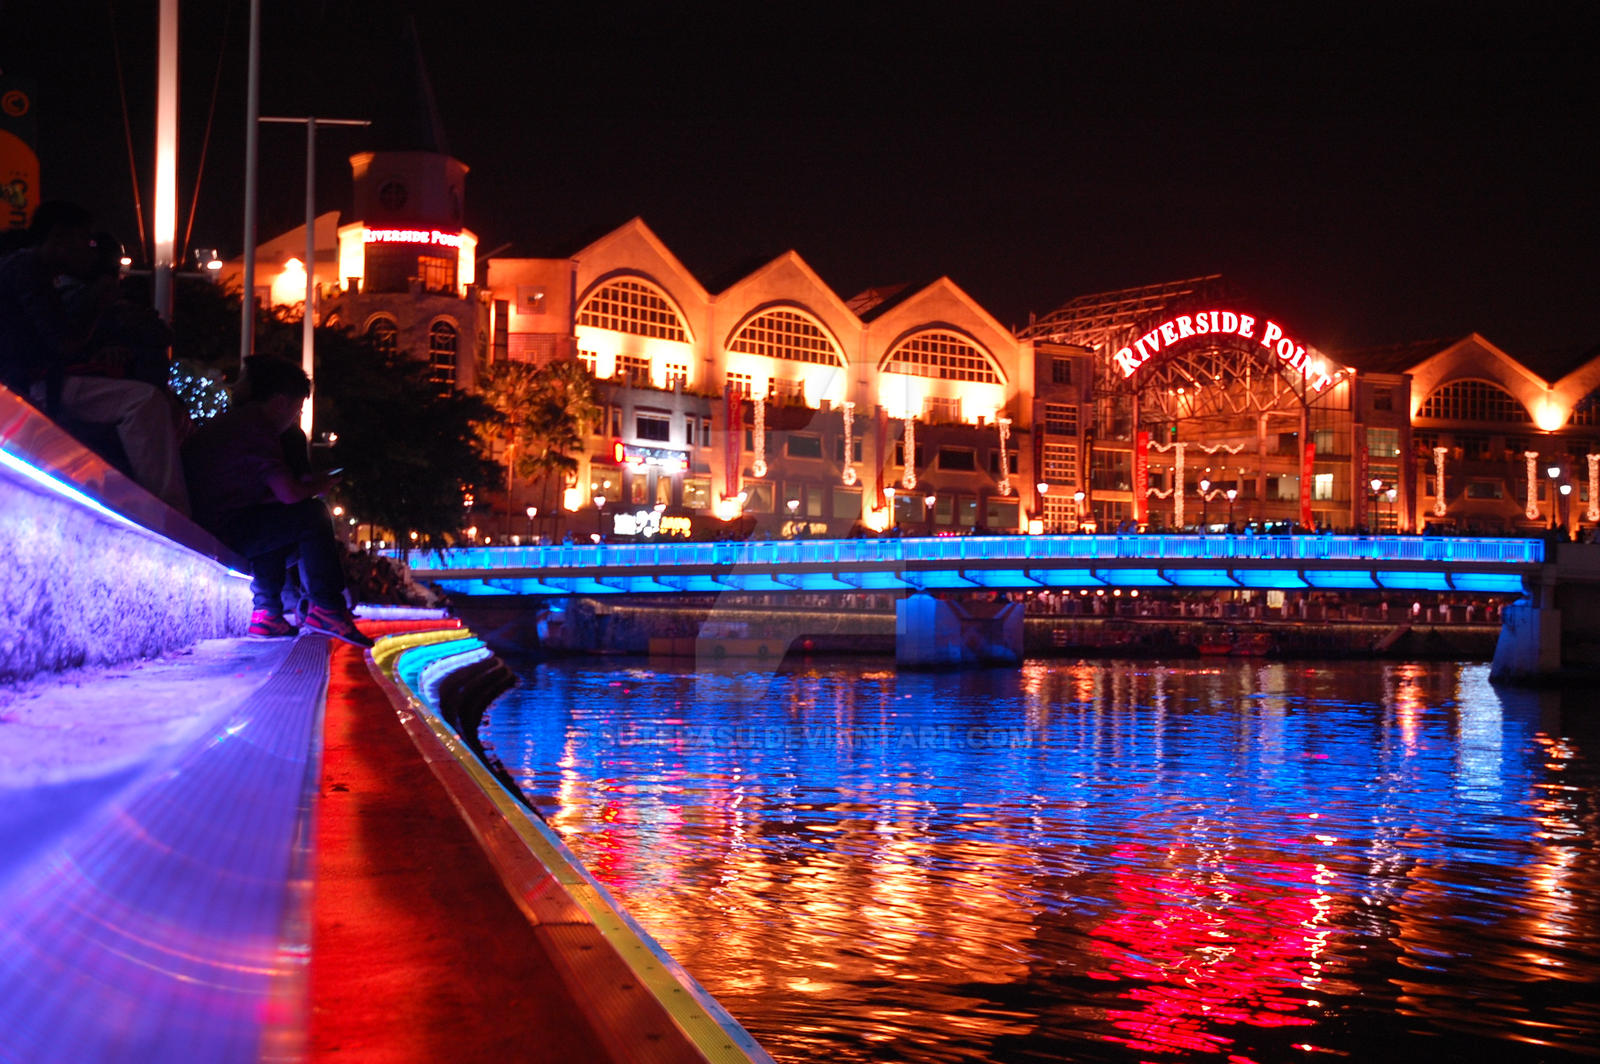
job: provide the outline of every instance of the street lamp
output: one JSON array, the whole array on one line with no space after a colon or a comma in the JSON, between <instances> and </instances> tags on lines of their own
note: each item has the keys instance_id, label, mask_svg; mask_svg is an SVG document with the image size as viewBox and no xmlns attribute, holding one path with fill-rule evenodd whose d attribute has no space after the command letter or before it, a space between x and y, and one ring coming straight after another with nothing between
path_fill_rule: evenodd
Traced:
<instances>
[{"instance_id":1,"label":"street lamp","mask_svg":"<svg viewBox=\"0 0 1600 1064\"><path fill-rule=\"evenodd\" d=\"M1375 531L1379 523L1378 517L1379 497L1384 482L1379 478L1372 478L1369 482L1371 493L1373 514L1370 522Z\"/></svg>"},{"instance_id":2,"label":"street lamp","mask_svg":"<svg viewBox=\"0 0 1600 1064\"><path fill-rule=\"evenodd\" d=\"M529 505L526 509L525 512L529 522L529 534L531 540L534 536L534 522L538 514L538 507Z\"/></svg>"},{"instance_id":3,"label":"street lamp","mask_svg":"<svg viewBox=\"0 0 1600 1064\"><path fill-rule=\"evenodd\" d=\"M927 534L932 535L933 531L933 511L936 501L936 494L930 493L923 497L924 507L924 522L927 527Z\"/></svg>"},{"instance_id":4,"label":"street lamp","mask_svg":"<svg viewBox=\"0 0 1600 1064\"><path fill-rule=\"evenodd\" d=\"M607 500L604 495L595 495L593 499L597 512L597 520L595 541L598 542L603 535L603 510Z\"/></svg>"},{"instance_id":5,"label":"street lamp","mask_svg":"<svg viewBox=\"0 0 1600 1064\"><path fill-rule=\"evenodd\" d=\"M1389 487L1385 493L1385 496L1390 506L1390 514L1396 525L1396 529L1394 531L1398 532L1398 517L1396 505L1398 493L1397 487Z\"/></svg>"},{"instance_id":6,"label":"street lamp","mask_svg":"<svg viewBox=\"0 0 1600 1064\"><path fill-rule=\"evenodd\" d=\"M1228 502L1228 530L1231 534L1233 530L1233 512L1234 503L1238 493L1237 488L1230 488L1225 491L1225 495Z\"/></svg>"},{"instance_id":7,"label":"street lamp","mask_svg":"<svg viewBox=\"0 0 1600 1064\"><path fill-rule=\"evenodd\" d=\"M1074 492L1072 497L1074 501L1074 516L1077 527L1081 529L1083 522L1083 509L1086 496L1085 492L1080 489Z\"/></svg>"},{"instance_id":8,"label":"street lamp","mask_svg":"<svg viewBox=\"0 0 1600 1064\"><path fill-rule=\"evenodd\" d=\"M891 531L895 526L895 516L894 501L896 490L892 485L883 487L883 493L886 499L888 510L888 520L886 528Z\"/></svg>"},{"instance_id":9,"label":"street lamp","mask_svg":"<svg viewBox=\"0 0 1600 1064\"><path fill-rule=\"evenodd\" d=\"M1198 482L1199 490L1202 501L1202 533L1209 529L1208 514L1209 495L1211 484L1209 478L1203 478Z\"/></svg>"},{"instance_id":10,"label":"street lamp","mask_svg":"<svg viewBox=\"0 0 1600 1064\"><path fill-rule=\"evenodd\" d=\"M1561 527L1564 538L1570 538L1569 525L1570 504L1569 500L1573 489L1571 483L1563 483L1559 486L1561 514Z\"/></svg>"}]
</instances>

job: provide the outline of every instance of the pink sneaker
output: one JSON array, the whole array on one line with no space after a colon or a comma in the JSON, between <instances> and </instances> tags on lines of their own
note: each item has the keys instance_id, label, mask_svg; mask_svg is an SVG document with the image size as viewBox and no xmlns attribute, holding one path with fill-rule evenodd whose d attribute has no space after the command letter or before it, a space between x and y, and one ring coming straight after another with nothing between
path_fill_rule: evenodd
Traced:
<instances>
[{"instance_id":1,"label":"pink sneaker","mask_svg":"<svg viewBox=\"0 0 1600 1064\"><path fill-rule=\"evenodd\" d=\"M255 610L252 614L248 630L250 636L256 638L284 638L297 636L299 629L288 621L280 614L274 614L267 610Z\"/></svg>"},{"instance_id":2,"label":"pink sneaker","mask_svg":"<svg viewBox=\"0 0 1600 1064\"><path fill-rule=\"evenodd\" d=\"M360 632L352 615L347 610L334 610L319 605L311 608L303 619L303 626L307 630L324 634L359 647L370 648L374 646L373 641Z\"/></svg>"}]
</instances>

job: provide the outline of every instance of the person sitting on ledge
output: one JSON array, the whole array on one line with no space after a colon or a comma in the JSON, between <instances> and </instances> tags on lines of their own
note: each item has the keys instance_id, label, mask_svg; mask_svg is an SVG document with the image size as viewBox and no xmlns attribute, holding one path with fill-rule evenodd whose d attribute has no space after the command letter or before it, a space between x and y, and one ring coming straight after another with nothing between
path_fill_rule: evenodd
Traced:
<instances>
[{"instance_id":1,"label":"person sitting on ledge","mask_svg":"<svg viewBox=\"0 0 1600 1064\"><path fill-rule=\"evenodd\" d=\"M183 446L196 520L250 561L254 607L249 630L252 636L271 638L294 636L298 630L284 617L282 598L289 558L297 553L306 591L313 605L302 620L304 627L364 648L374 645L358 629L346 603L341 554L327 507L320 497L339 482L335 473L296 472L288 460L282 437L296 426L312 385L299 366L263 355L245 359L245 371L230 409L202 424Z\"/></svg>"},{"instance_id":2,"label":"person sitting on ledge","mask_svg":"<svg viewBox=\"0 0 1600 1064\"><path fill-rule=\"evenodd\" d=\"M52 416L93 425L113 425L136 482L184 515L189 511L175 427L167 395L162 389L144 381L67 372L70 365L85 356L103 316L116 300L116 275L95 274L96 259L90 212L75 204L52 200L35 209L23 247L0 258L0 382ZM81 282L73 308L62 298L61 282Z\"/></svg>"}]
</instances>

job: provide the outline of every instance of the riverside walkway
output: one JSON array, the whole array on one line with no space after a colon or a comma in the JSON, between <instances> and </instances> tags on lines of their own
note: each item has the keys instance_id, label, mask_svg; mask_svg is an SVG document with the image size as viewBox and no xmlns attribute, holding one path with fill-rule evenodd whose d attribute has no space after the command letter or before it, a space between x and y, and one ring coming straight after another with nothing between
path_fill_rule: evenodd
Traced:
<instances>
[{"instance_id":1,"label":"riverside walkway","mask_svg":"<svg viewBox=\"0 0 1600 1064\"><path fill-rule=\"evenodd\" d=\"M0 741L0 1062L341 1060L380 1061L763 1061L771 1059L609 896L550 831L471 752L469 722L506 683L504 666L454 619L360 609L361 627L380 641L371 653L312 634L272 642L241 639L250 601L238 560L0 388Z\"/></svg>"}]
</instances>

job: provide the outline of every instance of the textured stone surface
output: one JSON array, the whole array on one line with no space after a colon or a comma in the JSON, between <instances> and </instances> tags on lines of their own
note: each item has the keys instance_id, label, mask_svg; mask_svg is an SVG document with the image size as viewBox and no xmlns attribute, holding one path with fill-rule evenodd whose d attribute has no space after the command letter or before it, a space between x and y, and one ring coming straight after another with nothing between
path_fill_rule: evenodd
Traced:
<instances>
[{"instance_id":1,"label":"textured stone surface","mask_svg":"<svg viewBox=\"0 0 1600 1064\"><path fill-rule=\"evenodd\" d=\"M230 574L221 564L153 533L106 517L68 499L0 475L0 685L42 673L151 657L209 638L242 635L247 624L250 602L247 582Z\"/></svg>"}]
</instances>

